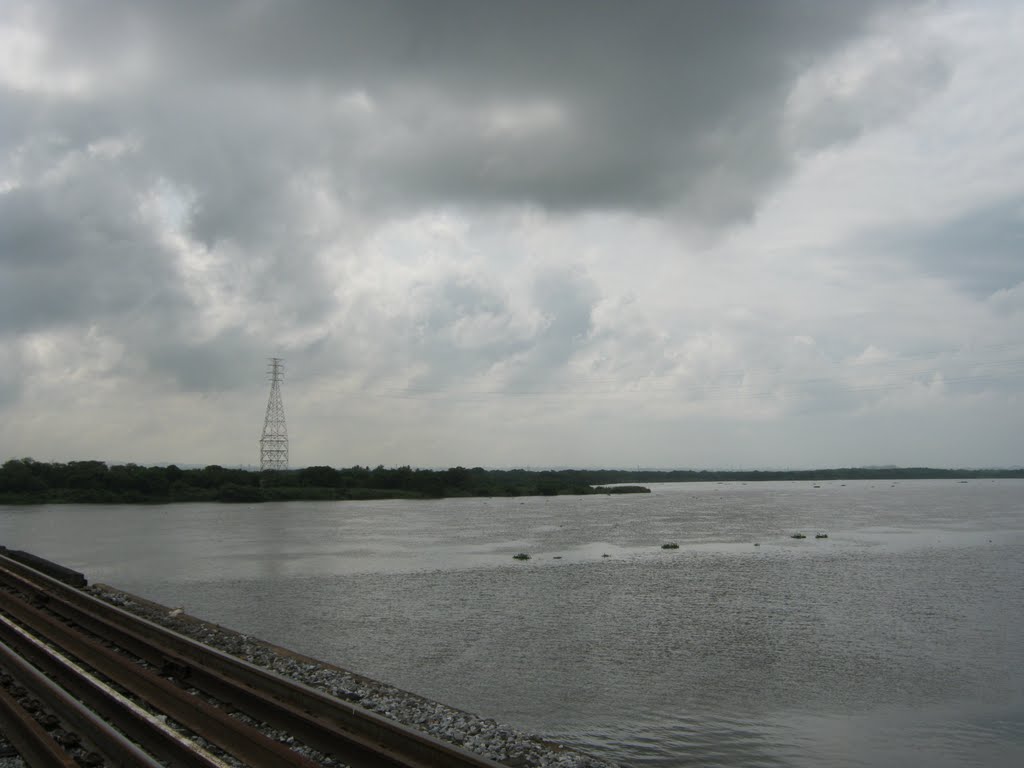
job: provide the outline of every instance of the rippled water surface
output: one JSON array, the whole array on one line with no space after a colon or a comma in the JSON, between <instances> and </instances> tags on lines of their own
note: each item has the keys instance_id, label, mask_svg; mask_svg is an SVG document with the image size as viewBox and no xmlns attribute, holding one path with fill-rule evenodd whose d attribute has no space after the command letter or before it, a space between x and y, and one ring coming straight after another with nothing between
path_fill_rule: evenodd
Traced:
<instances>
[{"instance_id":1,"label":"rippled water surface","mask_svg":"<svg viewBox=\"0 0 1024 768\"><path fill-rule=\"evenodd\" d=\"M92 582L105 582L457 706L579 746L628 766L1024 766L1024 481L934 481L662 485L641 496L225 505L0 507L0 543L50 557L85 572ZM511 560L520 550L532 554L527 563Z\"/></svg>"}]
</instances>

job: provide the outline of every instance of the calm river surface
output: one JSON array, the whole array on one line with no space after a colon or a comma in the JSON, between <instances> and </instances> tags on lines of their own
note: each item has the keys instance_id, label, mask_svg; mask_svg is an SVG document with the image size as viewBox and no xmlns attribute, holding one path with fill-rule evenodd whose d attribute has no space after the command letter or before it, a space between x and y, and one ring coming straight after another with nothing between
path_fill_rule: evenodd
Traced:
<instances>
[{"instance_id":1,"label":"calm river surface","mask_svg":"<svg viewBox=\"0 0 1024 768\"><path fill-rule=\"evenodd\" d=\"M0 507L0 543L34 552L85 572L90 581L110 584L467 710L540 733L629 766L1024 766L1024 481L946 481L665 484L642 496L225 505ZM520 550L533 555L528 563L511 560Z\"/></svg>"}]
</instances>

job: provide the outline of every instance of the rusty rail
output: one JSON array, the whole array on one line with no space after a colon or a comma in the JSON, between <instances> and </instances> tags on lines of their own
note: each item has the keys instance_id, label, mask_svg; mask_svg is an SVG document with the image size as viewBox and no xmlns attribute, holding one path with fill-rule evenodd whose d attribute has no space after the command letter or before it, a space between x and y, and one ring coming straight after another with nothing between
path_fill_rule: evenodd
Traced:
<instances>
[{"instance_id":1,"label":"rusty rail","mask_svg":"<svg viewBox=\"0 0 1024 768\"><path fill-rule=\"evenodd\" d=\"M0 642L0 666L38 699L50 714L78 734L87 734L90 743L95 746L97 752L115 765L131 765L140 768L162 768L160 764L142 751L117 731L30 664L5 643Z\"/></svg>"},{"instance_id":2,"label":"rusty rail","mask_svg":"<svg viewBox=\"0 0 1024 768\"><path fill-rule=\"evenodd\" d=\"M209 740L253 766L313 765L293 751L278 757L270 745L247 749L225 731L223 712L190 695L186 704L173 697L181 690L166 679L132 664L139 677L130 686L122 669L123 657L51 617L51 612L173 675L179 681L293 736L311 748L348 762L354 768L497 768L499 764L364 709L204 645L84 593L20 563L0 555L0 581L45 607L45 611L0 591L0 607L45 636L76 645L73 654L151 703L171 707L170 715ZM197 718L186 711L190 706L202 712Z\"/></svg>"},{"instance_id":3,"label":"rusty rail","mask_svg":"<svg viewBox=\"0 0 1024 768\"><path fill-rule=\"evenodd\" d=\"M7 691L0 688L0 723L6 736L15 747L20 755L34 768L78 768L77 764L71 756L67 754L47 732Z\"/></svg>"},{"instance_id":4,"label":"rusty rail","mask_svg":"<svg viewBox=\"0 0 1024 768\"><path fill-rule=\"evenodd\" d=\"M138 705L110 686L94 677L86 670L61 653L48 646L5 617L0 616L0 629L11 648L24 663L31 663L36 669L45 674L65 691L106 721L117 724L119 729L131 739L152 754L162 756L168 764L185 768L230 768L227 764L170 727L163 721ZM78 727L88 732L92 730L89 723L82 723Z\"/></svg>"}]
</instances>

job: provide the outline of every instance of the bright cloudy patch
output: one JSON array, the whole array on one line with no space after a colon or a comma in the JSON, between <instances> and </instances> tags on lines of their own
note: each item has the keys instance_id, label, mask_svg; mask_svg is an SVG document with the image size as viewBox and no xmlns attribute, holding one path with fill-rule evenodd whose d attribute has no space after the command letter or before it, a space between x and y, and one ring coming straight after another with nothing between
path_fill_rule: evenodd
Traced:
<instances>
[{"instance_id":1,"label":"bright cloudy patch","mask_svg":"<svg viewBox=\"0 0 1024 768\"><path fill-rule=\"evenodd\" d=\"M868 464L1022 465L1024 374L1024 97L1017 83L1024 12L1014 3L700 3L440 3L304 4L241 0L213 5L110 1L101 4L5 3L0 16L0 441L8 457L254 464L266 395L265 357L286 357L285 403L295 464L760 467Z\"/></svg>"},{"instance_id":2,"label":"bright cloudy patch","mask_svg":"<svg viewBox=\"0 0 1024 768\"><path fill-rule=\"evenodd\" d=\"M86 71L71 69L56 69L47 65L48 41L32 25L30 16L25 8L17 17L8 20L0 29L0 83L11 90L50 96L80 96L86 94L92 79Z\"/></svg>"}]
</instances>

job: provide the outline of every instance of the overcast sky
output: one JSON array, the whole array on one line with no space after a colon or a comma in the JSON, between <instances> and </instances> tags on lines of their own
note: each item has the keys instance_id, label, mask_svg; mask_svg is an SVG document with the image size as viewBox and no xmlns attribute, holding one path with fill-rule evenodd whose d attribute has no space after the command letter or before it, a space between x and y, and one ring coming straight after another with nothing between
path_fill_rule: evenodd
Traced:
<instances>
[{"instance_id":1,"label":"overcast sky","mask_svg":"<svg viewBox=\"0 0 1024 768\"><path fill-rule=\"evenodd\" d=\"M418 0L365 2L0 0L0 457L258 465L269 356L283 357L292 464L752 468L868 465L1024 466L1024 4L1006 2L695 2Z\"/></svg>"}]
</instances>

